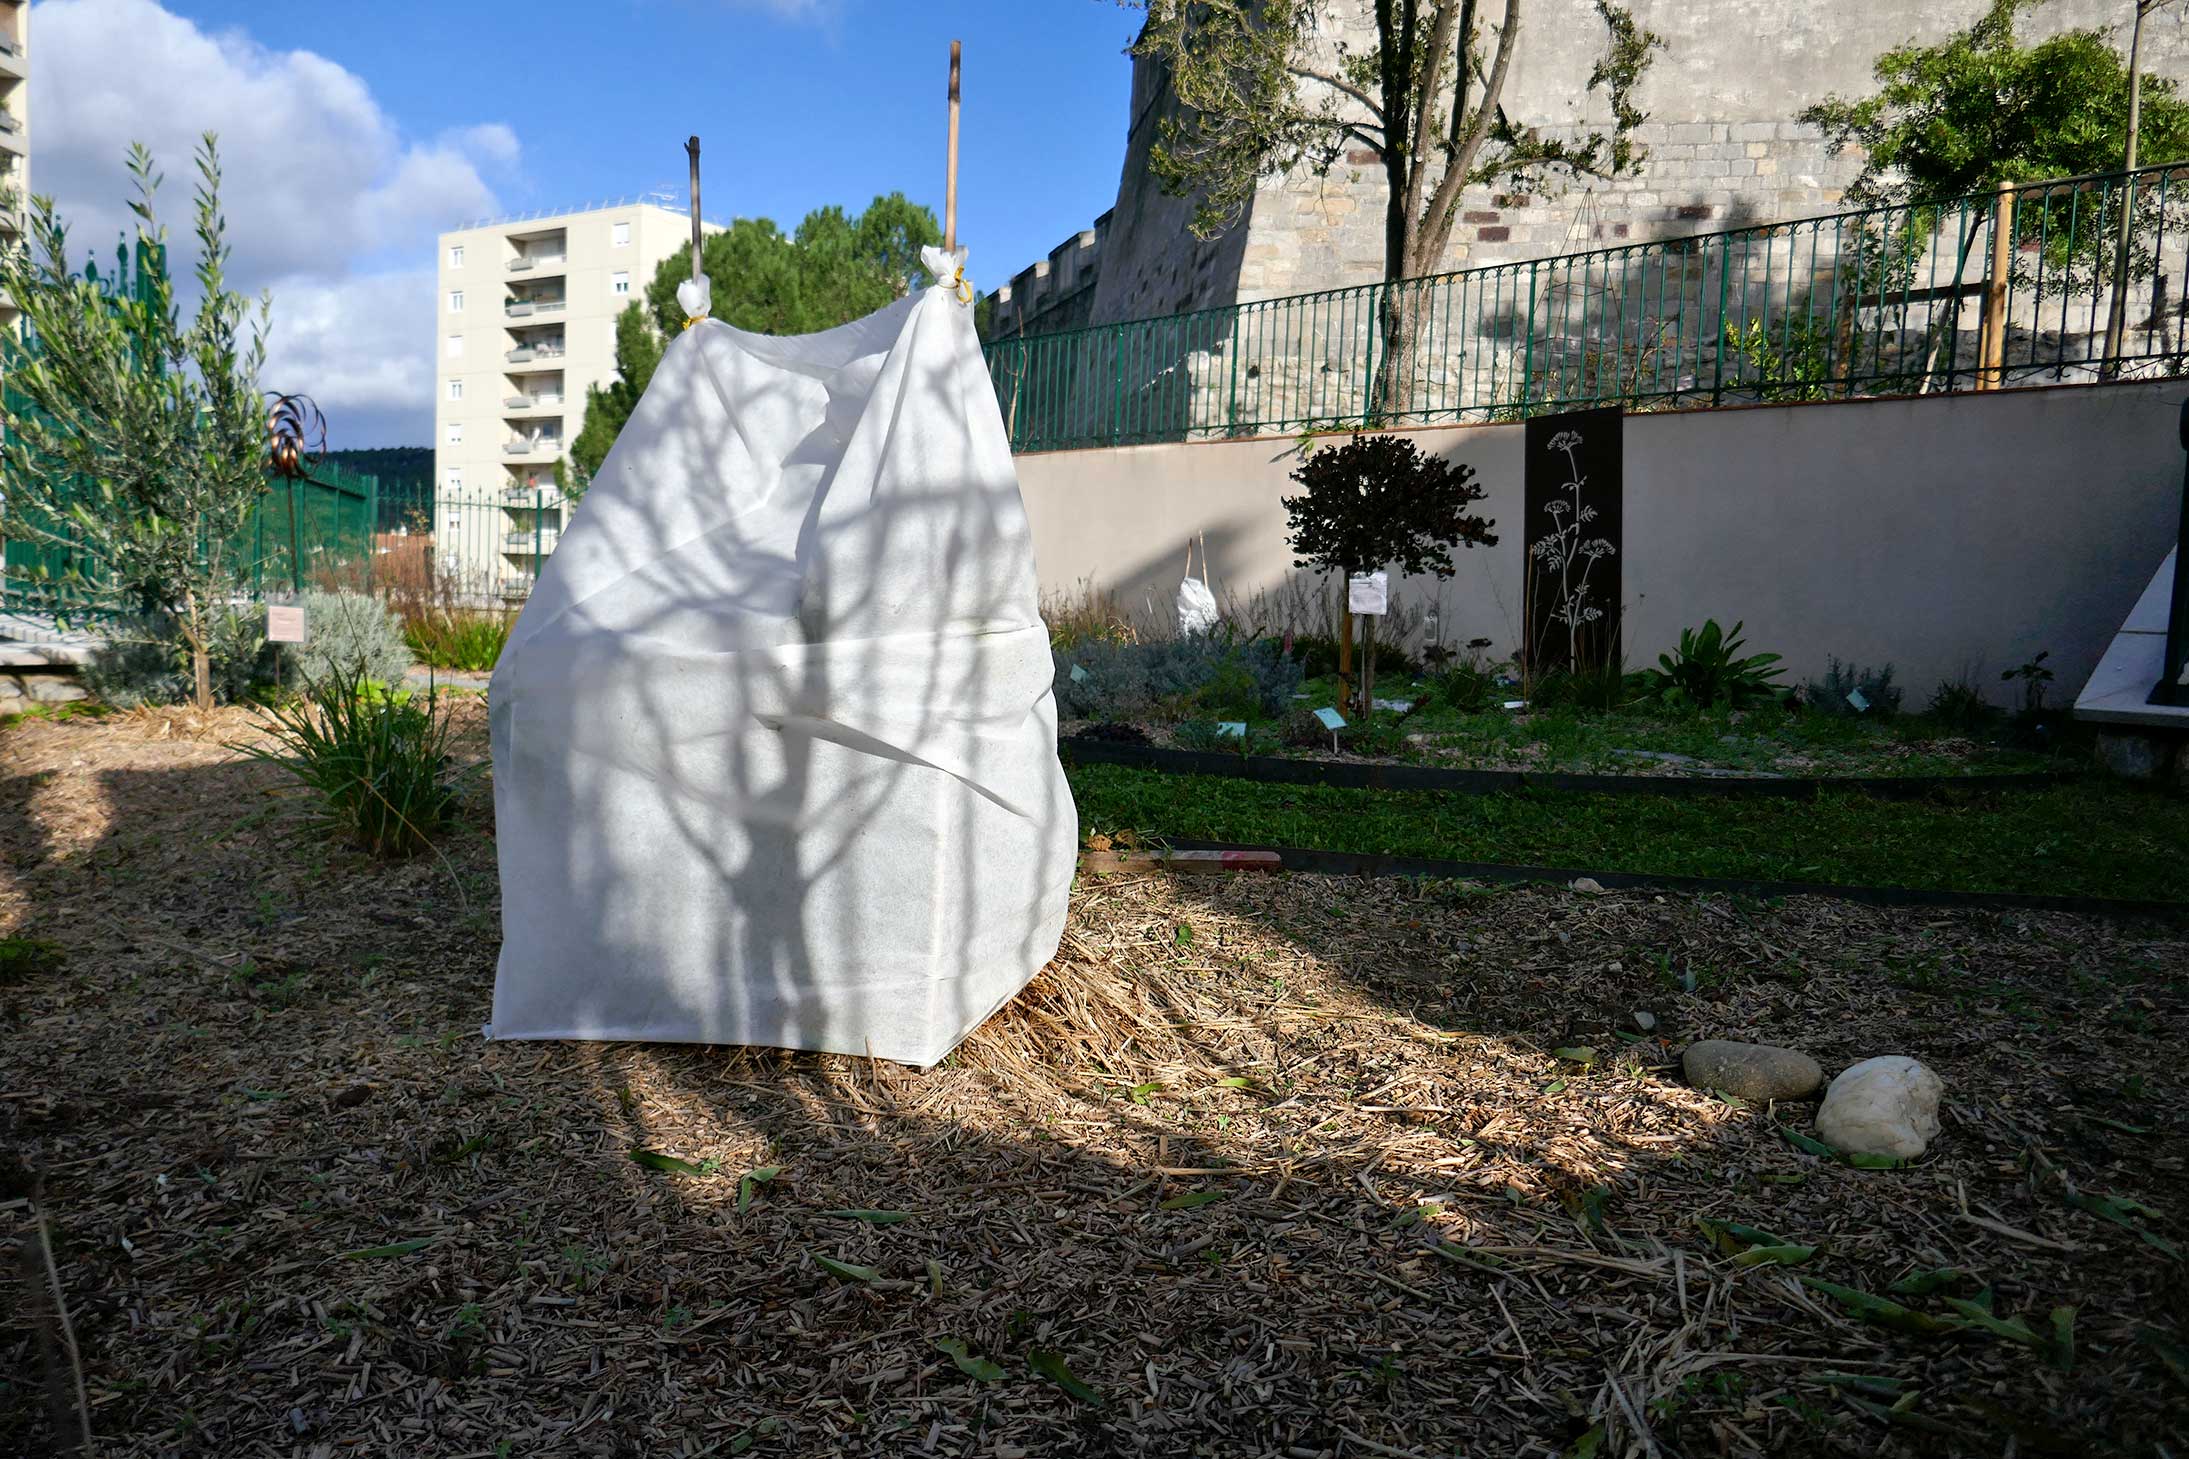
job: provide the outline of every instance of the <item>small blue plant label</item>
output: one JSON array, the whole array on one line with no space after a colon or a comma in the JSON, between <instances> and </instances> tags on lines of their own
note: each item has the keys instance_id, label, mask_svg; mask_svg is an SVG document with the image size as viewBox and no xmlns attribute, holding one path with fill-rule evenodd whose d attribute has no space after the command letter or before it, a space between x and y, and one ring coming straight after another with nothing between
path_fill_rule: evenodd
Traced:
<instances>
[{"instance_id":1,"label":"small blue plant label","mask_svg":"<svg viewBox=\"0 0 2189 1459\"><path fill-rule=\"evenodd\" d=\"M1217 730L1220 735L1244 739L1247 727L1244 721L1222 721L1217 723Z\"/></svg>"},{"instance_id":2,"label":"small blue plant label","mask_svg":"<svg viewBox=\"0 0 2189 1459\"><path fill-rule=\"evenodd\" d=\"M1326 729L1334 732L1345 727L1346 722L1335 707L1326 707L1313 711L1316 717Z\"/></svg>"},{"instance_id":3,"label":"small blue plant label","mask_svg":"<svg viewBox=\"0 0 2189 1459\"><path fill-rule=\"evenodd\" d=\"M1085 682L1091 677L1085 669L1076 663L1072 663L1069 670L1069 680L1076 684Z\"/></svg>"},{"instance_id":4,"label":"small blue plant label","mask_svg":"<svg viewBox=\"0 0 2189 1459\"><path fill-rule=\"evenodd\" d=\"M1870 707L1870 702L1864 694L1858 689L1853 689L1846 696L1846 702L1859 713L1864 712Z\"/></svg>"}]
</instances>

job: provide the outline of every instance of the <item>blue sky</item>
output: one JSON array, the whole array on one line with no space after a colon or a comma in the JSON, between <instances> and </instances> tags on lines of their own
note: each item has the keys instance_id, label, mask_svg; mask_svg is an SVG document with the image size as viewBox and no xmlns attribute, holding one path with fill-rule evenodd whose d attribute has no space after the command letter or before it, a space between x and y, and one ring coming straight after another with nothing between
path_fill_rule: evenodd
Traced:
<instances>
[{"instance_id":1,"label":"blue sky","mask_svg":"<svg viewBox=\"0 0 2189 1459\"><path fill-rule=\"evenodd\" d=\"M122 146L138 137L155 147L171 180L163 209L177 232L186 223L188 151L198 131L218 129L227 155L228 205L241 285L273 292L275 328L268 383L317 394L341 445L425 444L429 439L433 234L466 218L664 189L683 192L683 137L701 135L708 216L770 216L789 229L811 208L833 203L855 211L878 193L898 189L942 212L947 41L966 43L959 224L976 282L990 288L1090 221L1114 202L1127 118L1130 40L1140 16L1112 0L539 0L519 6L392 0L369 4L237 3L233 0L44 0L33 17L32 187L55 196L79 241L110 243L123 220ZM481 91L479 57L499 54L502 83Z\"/></svg>"}]
</instances>

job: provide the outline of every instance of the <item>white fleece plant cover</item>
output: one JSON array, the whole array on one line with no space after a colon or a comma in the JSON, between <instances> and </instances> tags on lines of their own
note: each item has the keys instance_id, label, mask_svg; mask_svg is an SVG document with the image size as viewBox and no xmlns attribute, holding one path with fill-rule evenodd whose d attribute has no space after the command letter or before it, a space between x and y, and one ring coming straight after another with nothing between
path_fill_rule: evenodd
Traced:
<instances>
[{"instance_id":1,"label":"white fleece plant cover","mask_svg":"<svg viewBox=\"0 0 2189 1459\"><path fill-rule=\"evenodd\" d=\"M1058 945L1076 851L1076 812L1057 757L1051 662L1018 480L962 290L924 288L865 319L814 336L766 338L705 319L675 338L526 603L491 680L491 731L504 930L489 1034L496 1039L622 1039L778 1046L933 1064L1034 975ZM929 263L947 281L957 270L939 251Z\"/></svg>"}]
</instances>

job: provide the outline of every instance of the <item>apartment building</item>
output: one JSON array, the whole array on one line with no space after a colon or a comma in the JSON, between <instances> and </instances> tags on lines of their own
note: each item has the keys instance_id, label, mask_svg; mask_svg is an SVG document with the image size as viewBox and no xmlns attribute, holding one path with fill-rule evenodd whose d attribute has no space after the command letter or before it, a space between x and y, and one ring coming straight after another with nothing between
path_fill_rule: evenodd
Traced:
<instances>
[{"instance_id":1,"label":"apartment building","mask_svg":"<svg viewBox=\"0 0 2189 1459\"><path fill-rule=\"evenodd\" d=\"M0 192L10 197L6 207L0 207L0 246L13 246L20 241L30 189L28 127L28 34L31 7L27 0L0 0ZM0 294L0 328L12 329L19 314L12 301Z\"/></svg>"},{"instance_id":2,"label":"apartment building","mask_svg":"<svg viewBox=\"0 0 2189 1459\"><path fill-rule=\"evenodd\" d=\"M556 541L569 509L554 484L555 466L582 424L587 389L614 379L614 320L642 292L663 259L689 253L689 214L659 201L636 200L613 205L484 221L440 234L437 277L434 549L439 564L459 571L468 591L521 602Z\"/></svg>"}]
</instances>

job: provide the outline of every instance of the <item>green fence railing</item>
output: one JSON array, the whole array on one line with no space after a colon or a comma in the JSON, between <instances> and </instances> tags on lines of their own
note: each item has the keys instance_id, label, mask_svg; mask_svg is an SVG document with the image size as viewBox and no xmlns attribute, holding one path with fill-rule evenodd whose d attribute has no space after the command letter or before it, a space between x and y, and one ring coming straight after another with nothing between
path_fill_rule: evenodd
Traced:
<instances>
[{"instance_id":1,"label":"green fence railing","mask_svg":"<svg viewBox=\"0 0 2189 1459\"><path fill-rule=\"evenodd\" d=\"M1554 410L1617 402L1638 410L1961 390L1982 386L2184 372L2189 351L2189 166L2165 165L2129 173L2018 184L2007 192L1727 230L992 342L984 350L1014 450L1027 451L1400 424L1515 419Z\"/></svg>"}]
</instances>

